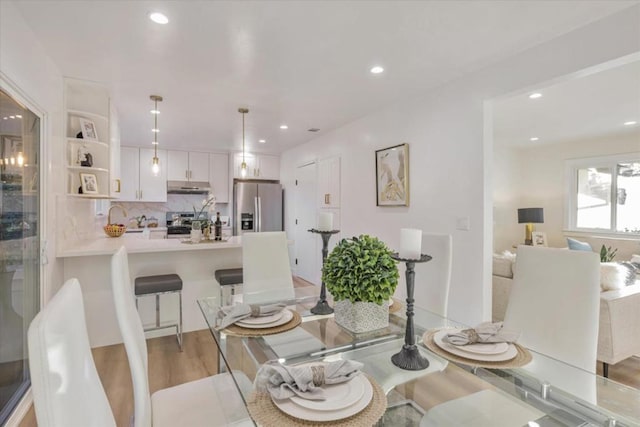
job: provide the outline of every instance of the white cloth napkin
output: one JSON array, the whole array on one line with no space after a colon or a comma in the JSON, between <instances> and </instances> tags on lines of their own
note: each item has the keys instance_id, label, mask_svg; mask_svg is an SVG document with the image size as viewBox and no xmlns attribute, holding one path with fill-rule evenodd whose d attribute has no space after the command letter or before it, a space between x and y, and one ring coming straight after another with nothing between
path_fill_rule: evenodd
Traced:
<instances>
[{"instance_id":1,"label":"white cloth napkin","mask_svg":"<svg viewBox=\"0 0 640 427\"><path fill-rule=\"evenodd\" d=\"M275 314L283 310L287 305L283 303L274 303L272 304L257 305L243 304L239 304L231 306L225 306L221 308L218 316L223 318L216 329L223 329L241 320L251 317L262 317Z\"/></svg>"},{"instance_id":2,"label":"white cloth napkin","mask_svg":"<svg viewBox=\"0 0 640 427\"><path fill-rule=\"evenodd\" d=\"M321 362L304 366L283 366L276 360L272 360L265 363L256 374L255 385L257 391L262 392L268 391L274 399L286 399L296 395L305 399L314 400L326 400L322 386L341 383L348 381L360 374L360 369L364 366L360 362L349 360L342 360L331 362Z\"/></svg>"},{"instance_id":3,"label":"white cloth napkin","mask_svg":"<svg viewBox=\"0 0 640 427\"><path fill-rule=\"evenodd\" d=\"M483 322L474 328L462 330L458 332L445 335L445 341L456 346L462 346L475 343L499 343L504 342L511 343L516 341L520 337L520 332L512 331L504 329L502 322L490 323L492 322Z\"/></svg>"}]
</instances>

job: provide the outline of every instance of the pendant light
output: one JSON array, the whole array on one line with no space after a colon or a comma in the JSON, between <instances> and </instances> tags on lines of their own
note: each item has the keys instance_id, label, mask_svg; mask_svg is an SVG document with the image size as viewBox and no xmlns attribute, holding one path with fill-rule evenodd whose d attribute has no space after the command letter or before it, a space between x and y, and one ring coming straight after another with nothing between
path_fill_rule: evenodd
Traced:
<instances>
[{"instance_id":1,"label":"pendant light","mask_svg":"<svg viewBox=\"0 0 640 427\"><path fill-rule=\"evenodd\" d=\"M239 107L238 112L242 114L242 159L241 168L240 172L242 177L245 177L247 173L247 165L245 161L245 116L249 111L248 109L244 108L240 108Z\"/></svg>"},{"instance_id":2,"label":"pendant light","mask_svg":"<svg viewBox=\"0 0 640 427\"><path fill-rule=\"evenodd\" d=\"M158 175L160 171L159 159L157 154L158 142L158 135L159 131L158 124L158 116L160 112L158 109L158 102L162 102L163 100L162 96L156 95L151 95L150 98L154 103L154 108L151 112L154 116L154 127L152 131L154 134L154 139L153 143L154 147L154 156L152 160L152 172L154 176Z\"/></svg>"}]
</instances>

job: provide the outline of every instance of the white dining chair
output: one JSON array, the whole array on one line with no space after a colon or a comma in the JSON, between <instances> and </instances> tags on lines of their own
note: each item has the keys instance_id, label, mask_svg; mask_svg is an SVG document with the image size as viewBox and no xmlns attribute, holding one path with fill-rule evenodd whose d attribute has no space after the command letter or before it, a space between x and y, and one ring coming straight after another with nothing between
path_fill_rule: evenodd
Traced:
<instances>
[{"instance_id":1,"label":"white dining chair","mask_svg":"<svg viewBox=\"0 0 640 427\"><path fill-rule=\"evenodd\" d=\"M591 252L527 246L518 246L513 283L505 316L504 328L521 331L520 344L544 356L534 356L532 361L520 370L534 373L536 377L546 381L553 387L575 395L590 403L596 403L596 391L595 374L597 346L600 292L599 277L600 264L598 254ZM485 424L474 422L470 424L466 420L466 408L478 406L473 402L478 398L477 393L444 403L427 412L421 426L438 426L443 418L454 425L492 426L501 425L523 425L519 414L527 415L519 410L516 402L508 403L501 392L489 389L482 396L483 406L494 408L492 413L495 420L488 418ZM580 369L569 370L559 365L558 360ZM506 419L511 424L502 424ZM508 415L514 410L514 416Z\"/></svg>"},{"instance_id":2,"label":"white dining chair","mask_svg":"<svg viewBox=\"0 0 640 427\"><path fill-rule=\"evenodd\" d=\"M78 279L69 279L33 320L28 330L29 364L35 411L38 427L57 427L61 426L78 427L115 427L116 423L104 389L98 375L91 351L86 325L82 293Z\"/></svg>"},{"instance_id":3,"label":"white dining chair","mask_svg":"<svg viewBox=\"0 0 640 427\"><path fill-rule=\"evenodd\" d=\"M527 348L595 374L597 347L600 294L600 261L597 253L592 252L528 246L518 246L513 283L504 320L505 328L521 331L519 342Z\"/></svg>"},{"instance_id":4,"label":"white dining chair","mask_svg":"<svg viewBox=\"0 0 640 427\"><path fill-rule=\"evenodd\" d=\"M243 281L243 302L249 304L287 300L295 298L286 236L286 232L261 232L257 233L246 233L242 235Z\"/></svg>"},{"instance_id":5,"label":"white dining chair","mask_svg":"<svg viewBox=\"0 0 640 427\"><path fill-rule=\"evenodd\" d=\"M444 317L446 317L448 312L448 301L452 270L452 236L448 234L443 234L427 233L423 232L422 243L422 252L432 256L432 260L428 262L416 264L416 276L422 285L415 287L414 293L415 305Z\"/></svg>"},{"instance_id":6,"label":"white dining chair","mask_svg":"<svg viewBox=\"0 0 640 427\"><path fill-rule=\"evenodd\" d=\"M135 307L134 295L132 290L126 249L122 247L112 256L112 286L117 317L125 347L131 371L134 393L134 427L187 426L217 426L240 425L253 426L241 396L236 387L232 376L228 373L216 375L157 391L151 397L149 392L147 347L142 324ZM252 385L248 378L241 373L234 373L235 379L243 391L251 390Z\"/></svg>"}]
</instances>

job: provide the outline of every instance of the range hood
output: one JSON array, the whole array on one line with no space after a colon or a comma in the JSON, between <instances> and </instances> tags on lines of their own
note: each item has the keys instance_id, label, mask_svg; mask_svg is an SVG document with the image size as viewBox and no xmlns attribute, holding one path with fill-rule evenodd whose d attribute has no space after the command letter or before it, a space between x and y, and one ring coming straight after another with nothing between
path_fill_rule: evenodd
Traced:
<instances>
[{"instance_id":1,"label":"range hood","mask_svg":"<svg viewBox=\"0 0 640 427\"><path fill-rule=\"evenodd\" d=\"M167 194L205 194L210 192L211 188L209 182L201 181L167 181Z\"/></svg>"}]
</instances>

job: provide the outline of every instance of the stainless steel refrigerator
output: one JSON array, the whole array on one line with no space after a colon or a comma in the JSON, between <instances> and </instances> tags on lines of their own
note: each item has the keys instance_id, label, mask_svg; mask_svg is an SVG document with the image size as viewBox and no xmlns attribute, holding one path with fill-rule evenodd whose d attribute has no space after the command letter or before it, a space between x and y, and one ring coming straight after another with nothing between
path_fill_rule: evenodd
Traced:
<instances>
[{"instance_id":1,"label":"stainless steel refrigerator","mask_svg":"<svg viewBox=\"0 0 640 427\"><path fill-rule=\"evenodd\" d=\"M234 235L240 235L247 232L283 231L283 190L281 184L275 183L237 182L234 185L233 198L234 196L234 220L233 231Z\"/></svg>"}]
</instances>

